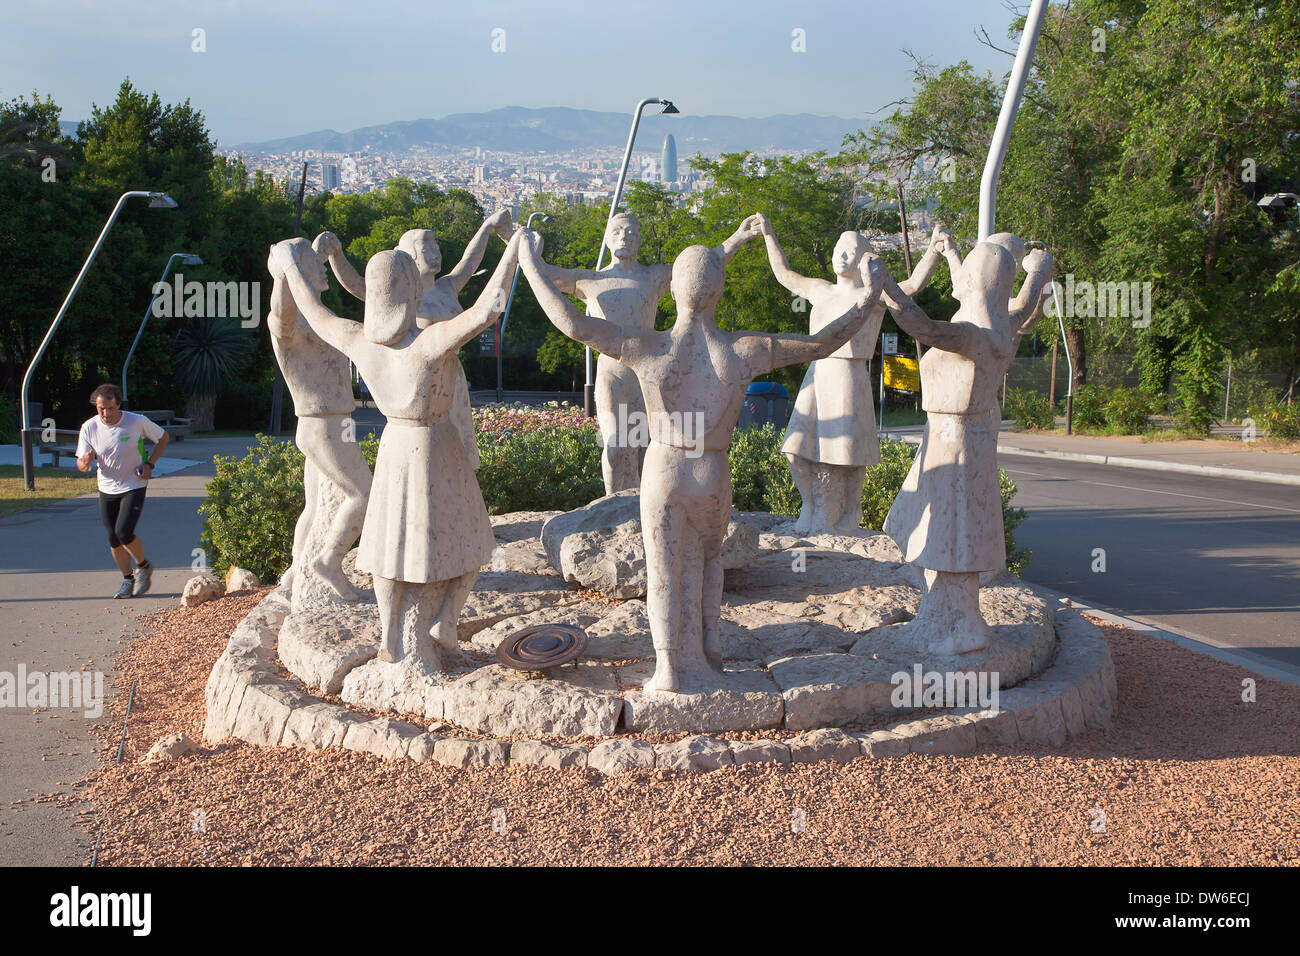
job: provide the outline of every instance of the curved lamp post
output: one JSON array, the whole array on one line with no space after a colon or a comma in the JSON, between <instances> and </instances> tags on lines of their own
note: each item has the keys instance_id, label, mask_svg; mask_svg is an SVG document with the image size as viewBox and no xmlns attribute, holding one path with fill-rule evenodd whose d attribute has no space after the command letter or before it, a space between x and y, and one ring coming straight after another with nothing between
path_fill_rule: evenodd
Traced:
<instances>
[{"instance_id":1,"label":"curved lamp post","mask_svg":"<svg viewBox=\"0 0 1300 956\"><path fill-rule=\"evenodd\" d=\"M126 201L131 198L148 198L150 208L174 209L179 205L167 193L147 191L128 191L120 196L49 329L42 341L24 376L21 389L22 445L24 483L26 490L35 490L33 456L34 430L31 425L28 404L28 390L33 373L69 307L101 246Z\"/></svg>"},{"instance_id":2,"label":"curved lamp post","mask_svg":"<svg viewBox=\"0 0 1300 956\"><path fill-rule=\"evenodd\" d=\"M161 292L155 291L151 299L141 324L124 362L122 374L123 407L129 402L127 383L127 371L131 360L150 318L154 304ZM157 290L164 285L175 261L179 258L184 266L199 266L203 264L203 260L198 255L190 254L175 253L169 259L159 282L153 288Z\"/></svg>"},{"instance_id":3,"label":"curved lamp post","mask_svg":"<svg viewBox=\"0 0 1300 956\"><path fill-rule=\"evenodd\" d=\"M503 354L503 338L521 269L518 263L513 274L511 287L503 315L500 320L495 344L496 358L496 399L499 404L503 401L503 370L502 366ZM544 222L552 221L550 216L538 211L530 214L525 228L531 231L533 222L536 217L541 216Z\"/></svg>"},{"instance_id":4,"label":"curved lamp post","mask_svg":"<svg viewBox=\"0 0 1300 956\"><path fill-rule=\"evenodd\" d=\"M661 98L645 98L639 102L634 112L633 120L625 150L614 196L611 205L606 228L617 211L625 183L633 147L642 112L647 105L654 103L664 105L661 114L677 114L681 112L671 101ZM585 350L584 412L587 417L595 417L595 407L594 362L592 349L588 346ZM595 268L597 272L603 267L606 246L603 233Z\"/></svg>"}]
</instances>

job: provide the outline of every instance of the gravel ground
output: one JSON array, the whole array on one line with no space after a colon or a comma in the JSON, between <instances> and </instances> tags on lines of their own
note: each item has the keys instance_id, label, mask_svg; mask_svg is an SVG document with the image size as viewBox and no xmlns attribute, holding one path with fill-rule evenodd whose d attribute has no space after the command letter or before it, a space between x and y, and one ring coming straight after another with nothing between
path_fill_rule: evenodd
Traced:
<instances>
[{"instance_id":1,"label":"gravel ground","mask_svg":"<svg viewBox=\"0 0 1300 956\"><path fill-rule=\"evenodd\" d=\"M201 741L205 679L233 627L266 592L240 592L193 609L176 608L144 619L145 631L117 661L123 672L98 730L105 762L73 795L32 797L61 800L91 834L104 822L99 865L451 864L1078 865L1300 865L1300 688L1258 678L1255 703L1241 701L1243 670L1122 628L1104 627L1115 662L1121 703L1116 724L1060 748L1023 746L993 755L905 758L780 768L749 765L700 775L649 770L610 778L590 771L523 768L464 769L396 764L360 753L271 750L230 742L168 764L145 766L138 762L156 739L178 729ZM130 681L137 683L123 763L113 766Z\"/></svg>"}]
</instances>

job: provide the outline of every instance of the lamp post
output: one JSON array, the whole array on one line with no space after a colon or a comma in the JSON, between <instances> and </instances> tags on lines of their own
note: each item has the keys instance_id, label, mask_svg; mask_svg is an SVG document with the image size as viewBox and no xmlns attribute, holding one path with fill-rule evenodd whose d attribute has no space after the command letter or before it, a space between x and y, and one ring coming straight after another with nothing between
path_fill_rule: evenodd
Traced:
<instances>
[{"instance_id":1,"label":"lamp post","mask_svg":"<svg viewBox=\"0 0 1300 956\"><path fill-rule=\"evenodd\" d=\"M176 253L169 258L161 278L154 286L155 292L151 299L141 324L124 362L122 373L123 407L129 403L129 397L127 385L127 371L131 360L150 318L154 304L160 294L159 287L164 285L171 270L173 263L179 258L184 266L198 266L204 263L199 255Z\"/></svg>"},{"instance_id":2,"label":"lamp post","mask_svg":"<svg viewBox=\"0 0 1300 956\"><path fill-rule=\"evenodd\" d=\"M997 182L1022 94L1046 12L1048 0L1032 0L995 130L983 171L980 186L978 240L983 241L994 232Z\"/></svg>"},{"instance_id":3,"label":"lamp post","mask_svg":"<svg viewBox=\"0 0 1300 956\"><path fill-rule=\"evenodd\" d=\"M662 98L645 98L638 103L633 115L633 119L614 195L607 220L607 228L617 210L625 183L633 147L642 112L646 106L653 103L662 104L661 114L677 114L681 111L670 101ZM588 346L585 350L584 414L588 417L595 417L595 406L594 361L592 349ZM606 247L603 233L595 268L598 272L603 266Z\"/></svg>"},{"instance_id":4,"label":"lamp post","mask_svg":"<svg viewBox=\"0 0 1300 956\"><path fill-rule=\"evenodd\" d=\"M503 338L520 272L520 266L517 264L513 274L511 286L503 315L500 320L495 344L496 348L496 399L499 404L503 402ZM538 211L530 214L525 228L531 231L533 222L536 217L541 216L544 222L551 222L551 216Z\"/></svg>"},{"instance_id":5,"label":"lamp post","mask_svg":"<svg viewBox=\"0 0 1300 956\"><path fill-rule=\"evenodd\" d=\"M174 209L179 204L166 193L147 191L128 191L120 196L49 329L43 339L23 378L20 397L22 420L22 449L24 484L26 490L35 490L33 457L34 431L31 424L28 403L28 394L30 382L35 369L68 309L93 261L126 201L131 198L148 198L150 208Z\"/></svg>"}]
</instances>

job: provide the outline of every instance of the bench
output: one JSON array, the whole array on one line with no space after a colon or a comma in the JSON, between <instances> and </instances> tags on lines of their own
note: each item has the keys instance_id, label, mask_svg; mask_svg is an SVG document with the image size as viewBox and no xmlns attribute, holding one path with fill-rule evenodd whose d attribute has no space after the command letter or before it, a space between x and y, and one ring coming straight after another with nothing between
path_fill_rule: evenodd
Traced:
<instances>
[{"instance_id":1,"label":"bench","mask_svg":"<svg viewBox=\"0 0 1300 956\"><path fill-rule=\"evenodd\" d=\"M173 410L165 409L163 410L139 410L134 413L142 415L165 429L170 437L178 441L183 441L185 436L189 435L192 430L192 419L178 417Z\"/></svg>"}]
</instances>

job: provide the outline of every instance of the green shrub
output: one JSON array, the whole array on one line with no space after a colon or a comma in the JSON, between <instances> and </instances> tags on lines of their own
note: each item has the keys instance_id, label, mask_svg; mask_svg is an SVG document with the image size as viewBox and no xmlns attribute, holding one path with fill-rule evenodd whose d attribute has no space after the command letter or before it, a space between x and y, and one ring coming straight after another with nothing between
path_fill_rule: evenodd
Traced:
<instances>
[{"instance_id":1,"label":"green shrub","mask_svg":"<svg viewBox=\"0 0 1300 956\"><path fill-rule=\"evenodd\" d=\"M734 431L728 454L733 490L733 507L741 511L761 511L779 515L792 516L799 514L801 500L790 473L788 461L780 449L786 430L770 423L738 429Z\"/></svg>"},{"instance_id":2,"label":"green shrub","mask_svg":"<svg viewBox=\"0 0 1300 956\"><path fill-rule=\"evenodd\" d=\"M1105 386L1093 384L1080 386L1073 399L1072 409L1073 413L1073 427L1103 429L1106 425L1105 406L1110 397Z\"/></svg>"},{"instance_id":3,"label":"green shrub","mask_svg":"<svg viewBox=\"0 0 1300 956\"><path fill-rule=\"evenodd\" d=\"M1019 577L1028 565L1032 556L1032 550L1028 548L1017 548L1014 531L1028 517L1024 508L1013 508L1010 503L1018 489L1014 482L1004 469L999 469L999 487L1003 520L1005 549L1008 569Z\"/></svg>"},{"instance_id":4,"label":"green shrub","mask_svg":"<svg viewBox=\"0 0 1300 956\"><path fill-rule=\"evenodd\" d=\"M205 522L200 543L206 549L209 564L223 575L232 564L254 572L265 583L278 580L291 563L294 526L304 504L302 473L305 458L292 443L261 434L256 437L257 445L243 458L215 456L216 475L207 485L205 502L198 508Z\"/></svg>"},{"instance_id":5,"label":"green shrub","mask_svg":"<svg viewBox=\"0 0 1300 956\"><path fill-rule=\"evenodd\" d=\"M481 462L478 472L478 480L489 514L500 514L518 511L571 510L605 494L600 462L601 450L599 431L593 423L580 428L549 426L521 433L504 431L499 436L484 432L476 434Z\"/></svg>"},{"instance_id":6,"label":"green shrub","mask_svg":"<svg viewBox=\"0 0 1300 956\"><path fill-rule=\"evenodd\" d=\"M1111 391L1103 409L1106 425L1114 432L1120 434L1138 434L1146 429L1149 406L1146 398L1139 390L1117 387Z\"/></svg>"},{"instance_id":7,"label":"green shrub","mask_svg":"<svg viewBox=\"0 0 1300 956\"><path fill-rule=\"evenodd\" d=\"M1271 439L1289 440L1300 439L1300 405L1287 405L1284 400L1277 400L1251 415Z\"/></svg>"},{"instance_id":8,"label":"green shrub","mask_svg":"<svg viewBox=\"0 0 1300 956\"><path fill-rule=\"evenodd\" d=\"M883 437L880 441L881 462L867 468L862 500L863 510L863 527L880 529L910 469L917 450L916 446Z\"/></svg>"},{"instance_id":9,"label":"green shrub","mask_svg":"<svg viewBox=\"0 0 1300 956\"><path fill-rule=\"evenodd\" d=\"M1019 430L1047 430L1054 427L1054 412L1046 396L1036 391L1023 389L1009 389L1006 396L1005 413L1015 421L1015 427Z\"/></svg>"}]
</instances>

